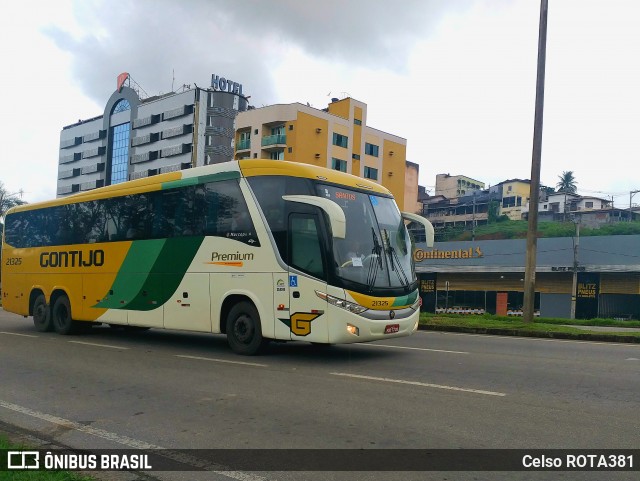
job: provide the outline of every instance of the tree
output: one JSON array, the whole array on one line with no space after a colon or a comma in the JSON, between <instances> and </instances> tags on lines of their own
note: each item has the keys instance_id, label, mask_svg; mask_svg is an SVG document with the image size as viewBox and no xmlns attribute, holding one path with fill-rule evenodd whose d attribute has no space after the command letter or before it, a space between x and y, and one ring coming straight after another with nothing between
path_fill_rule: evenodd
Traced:
<instances>
[{"instance_id":1,"label":"tree","mask_svg":"<svg viewBox=\"0 0 640 481\"><path fill-rule=\"evenodd\" d=\"M577 182L574 176L573 171L563 171L562 175L558 176L559 181L556 186L559 192L568 193L576 193L577 189Z\"/></svg>"},{"instance_id":2,"label":"tree","mask_svg":"<svg viewBox=\"0 0 640 481\"><path fill-rule=\"evenodd\" d=\"M26 204L26 202L21 199L21 193L12 193L8 192L3 183L0 180L0 224L2 224L4 220L5 215L8 210L14 206Z\"/></svg>"}]
</instances>

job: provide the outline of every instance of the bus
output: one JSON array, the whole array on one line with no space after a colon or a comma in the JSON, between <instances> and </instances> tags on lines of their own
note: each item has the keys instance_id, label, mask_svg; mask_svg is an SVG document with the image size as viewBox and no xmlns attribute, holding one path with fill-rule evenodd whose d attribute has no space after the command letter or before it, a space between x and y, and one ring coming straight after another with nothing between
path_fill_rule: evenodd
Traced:
<instances>
[{"instance_id":1,"label":"bus","mask_svg":"<svg viewBox=\"0 0 640 481\"><path fill-rule=\"evenodd\" d=\"M286 341L297 340L320 344L356 343L410 335L417 329L420 301L407 222L424 230L428 245L433 243L433 228L427 220L413 213L401 213L389 191L375 182L337 171L295 162L250 159L228 162L161 174L99 188L50 201L17 206L7 212L2 241L2 300L4 310L32 318L35 329L67 335L89 325L130 326L137 329L158 328L225 334L232 351L248 356L261 352L270 340Z\"/></svg>"}]
</instances>

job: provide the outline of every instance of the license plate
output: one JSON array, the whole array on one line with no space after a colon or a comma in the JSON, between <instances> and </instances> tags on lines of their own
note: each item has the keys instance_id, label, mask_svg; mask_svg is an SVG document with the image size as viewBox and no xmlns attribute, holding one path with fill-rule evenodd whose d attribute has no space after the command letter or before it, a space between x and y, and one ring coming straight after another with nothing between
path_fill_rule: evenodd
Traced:
<instances>
[{"instance_id":1,"label":"license plate","mask_svg":"<svg viewBox=\"0 0 640 481\"><path fill-rule=\"evenodd\" d=\"M390 324L385 327L384 334L388 334L397 333L399 332L399 324Z\"/></svg>"}]
</instances>

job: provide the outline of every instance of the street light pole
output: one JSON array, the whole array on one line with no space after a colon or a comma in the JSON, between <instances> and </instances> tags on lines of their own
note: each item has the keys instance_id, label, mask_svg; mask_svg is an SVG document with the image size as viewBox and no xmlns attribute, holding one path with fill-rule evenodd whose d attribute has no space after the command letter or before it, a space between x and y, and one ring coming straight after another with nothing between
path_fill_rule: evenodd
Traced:
<instances>
[{"instance_id":1,"label":"street light pole","mask_svg":"<svg viewBox=\"0 0 640 481\"><path fill-rule=\"evenodd\" d=\"M546 51L547 23L548 0L541 0L540 14L537 71L536 94L534 130L530 192L530 203L532 207L529 211L527 239L527 244L524 286L523 317L524 322L533 322L535 291L535 281L538 219L542 134L544 102L544 86Z\"/></svg>"},{"instance_id":2,"label":"street light pole","mask_svg":"<svg viewBox=\"0 0 640 481\"><path fill-rule=\"evenodd\" d=\"M571 302L570 319L575 319L576 307L577 285L578 263L578 254L580 235L580 222L576 220L576 234L574 239L573 237L573 270L572 287Z\"/></svg>"}]
</instances>

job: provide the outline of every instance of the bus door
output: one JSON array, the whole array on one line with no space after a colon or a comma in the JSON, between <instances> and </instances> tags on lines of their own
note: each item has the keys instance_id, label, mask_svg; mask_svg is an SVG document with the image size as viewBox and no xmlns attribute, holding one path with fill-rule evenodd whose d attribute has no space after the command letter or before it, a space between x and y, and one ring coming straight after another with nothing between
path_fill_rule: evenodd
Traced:
<instances>
[{"instance_id":1,"label":"bus door","mask_svg":"<svg viewBox=\"0 0 640 481\"><path fill-rule=\"evenodd\" d=\"M316 295L316 291L326 293L327 287L326 277L327 269L327 262L323 247L319 216L315 214L308 214L292 213L289 217L289 262L290 266L288 283L289 291L289 315L291 339L311 342L328 343L329 335L327 312L327 302Z\"/></svg>"}]
</instances>

